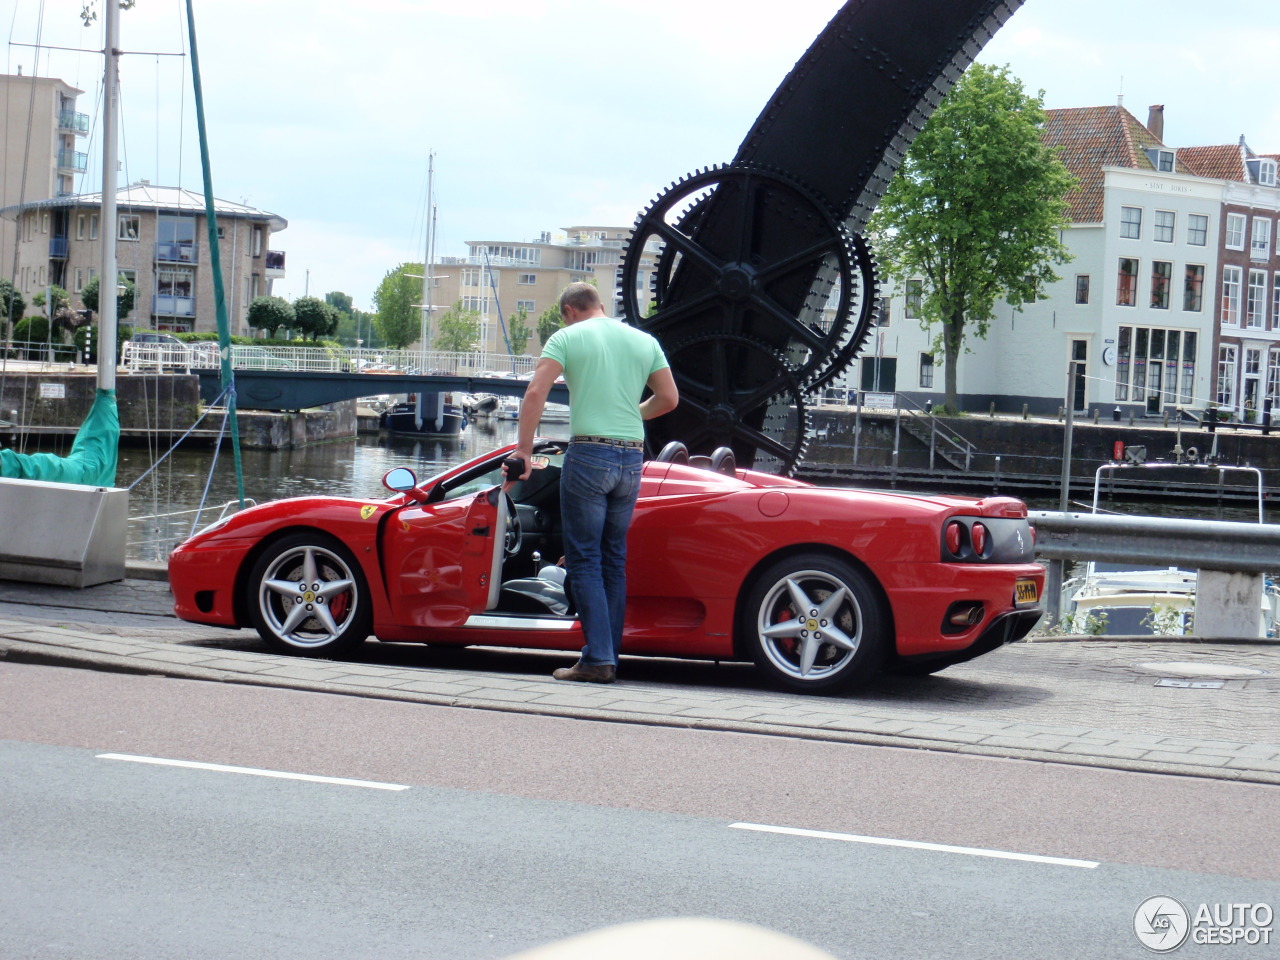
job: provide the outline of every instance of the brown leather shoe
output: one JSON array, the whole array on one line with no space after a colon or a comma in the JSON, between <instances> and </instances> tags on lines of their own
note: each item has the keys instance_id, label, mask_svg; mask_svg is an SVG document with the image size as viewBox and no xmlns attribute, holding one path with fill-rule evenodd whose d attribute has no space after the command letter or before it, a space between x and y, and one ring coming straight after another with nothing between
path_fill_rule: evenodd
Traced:
<instances>
[{"instance_id":1,"label":"brown leather shoe","mask_svg":"<svg viewBox=\"0 0 1280 960\"><path fill-rule=\"evenodd\" d=\"M607 684L614 683L616 679L616 666L611 664L599 665L586 665L580 660L571 667L559 668L553 671L553 678L558 680Z\"/></svg>"}]
</instances>

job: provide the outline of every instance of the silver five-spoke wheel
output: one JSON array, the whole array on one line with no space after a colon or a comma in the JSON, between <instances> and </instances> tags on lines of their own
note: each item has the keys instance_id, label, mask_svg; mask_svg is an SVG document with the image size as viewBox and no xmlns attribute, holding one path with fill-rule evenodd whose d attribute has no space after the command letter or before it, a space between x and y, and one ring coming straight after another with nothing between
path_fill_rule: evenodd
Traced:
<instances>
[{"instance_id":1,"label":"silver five-spoke wheel","mask_svg":"<svg viewBox=\"0 0 1280 960\"><path fill-rule=\"evenodd\" d=\"M333 655L364 641L369 631L368 592L362 575L346 547L322 534L294 534L270 547L257 561L248 584L250 613L256 629L269 645L292 653Z\"/></svg>"},{"instance_id":2,"label":"silver five-spoke wheel","mask_svg":"<svg viewBox=\"0 0 1280 960\"><path fill-rule=\"evenodd\" d=\"M847 686L867 680L880 668L885 653L888 618L881 595L864 573L842 560L817 553L785 559L764 570L748 593L740 620L741 636L758 665L783 685L798 690L816 690Z\"/></svg>"}]
</instances>

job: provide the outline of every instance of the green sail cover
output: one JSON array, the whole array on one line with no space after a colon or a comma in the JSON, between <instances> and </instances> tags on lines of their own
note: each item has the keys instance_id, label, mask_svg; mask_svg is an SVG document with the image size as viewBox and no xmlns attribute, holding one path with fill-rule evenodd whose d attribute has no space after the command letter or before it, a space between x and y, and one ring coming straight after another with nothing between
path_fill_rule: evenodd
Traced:
<instances>
[{"instance_id":1,"label":"green sail cover","mask_svg":"<svg viewBox=\"0 0 1280 960\"><path fill-rule=\"evenodd\" d=\"M64 457L46 453L19 454L7 449L0 450L0 477L107 487L115 486L119 440L119 421L115 390L97 389L93 405L78 432L69 454Z\"/></svg>"}]
</instances>

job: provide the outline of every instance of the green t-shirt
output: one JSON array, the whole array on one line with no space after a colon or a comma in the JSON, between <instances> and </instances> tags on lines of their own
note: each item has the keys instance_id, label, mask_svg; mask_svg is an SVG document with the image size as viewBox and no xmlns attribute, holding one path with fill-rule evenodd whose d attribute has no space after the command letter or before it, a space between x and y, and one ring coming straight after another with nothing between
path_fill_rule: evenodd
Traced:
<instances>
[{"instance_id":1,"label":"green t-shirt","mask_svg":"<svg viewBox=\"0 0 1280 960\"><path fill-rule=\"evenodd\" d=\"M593 317L562 328L549 338L540 354L561 364L570 394L570 432L574 435L602 436L619 439L642 440L644 436L642 419L638 407L644 387L651 373L669 366L660 346L653 336L608 317Z\"/></svg>"}]
</instances>

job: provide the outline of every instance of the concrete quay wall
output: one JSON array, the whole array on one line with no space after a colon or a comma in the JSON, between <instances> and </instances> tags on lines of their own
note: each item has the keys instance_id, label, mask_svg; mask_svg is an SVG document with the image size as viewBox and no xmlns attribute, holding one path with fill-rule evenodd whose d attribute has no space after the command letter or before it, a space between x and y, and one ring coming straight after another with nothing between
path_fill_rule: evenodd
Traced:
<instances>
[{"instance_id":1,"label":"concrete quay wall","mask_svg":"<svg viewBox=\"0 0 1280 960\"><path fill-rule=\"evenodd\" d=\"M96 375L91 372L48 372L0 373L0 419L16 424L0 431L10 441L24 435L29 442L42 436L73 436L89 411L96 388ZM118 376L116 389L122 441L152 437L176 441L196 422L204 408L200 396L198 376L180 374L131 374ZM237 415L242 447L257 449L282 449L357 436L356 401L343 401L297 412L238 411ZM216 441L223 418L217 411L202 422L192 437L203 442Z\"/></svg>"}]
</instances>

